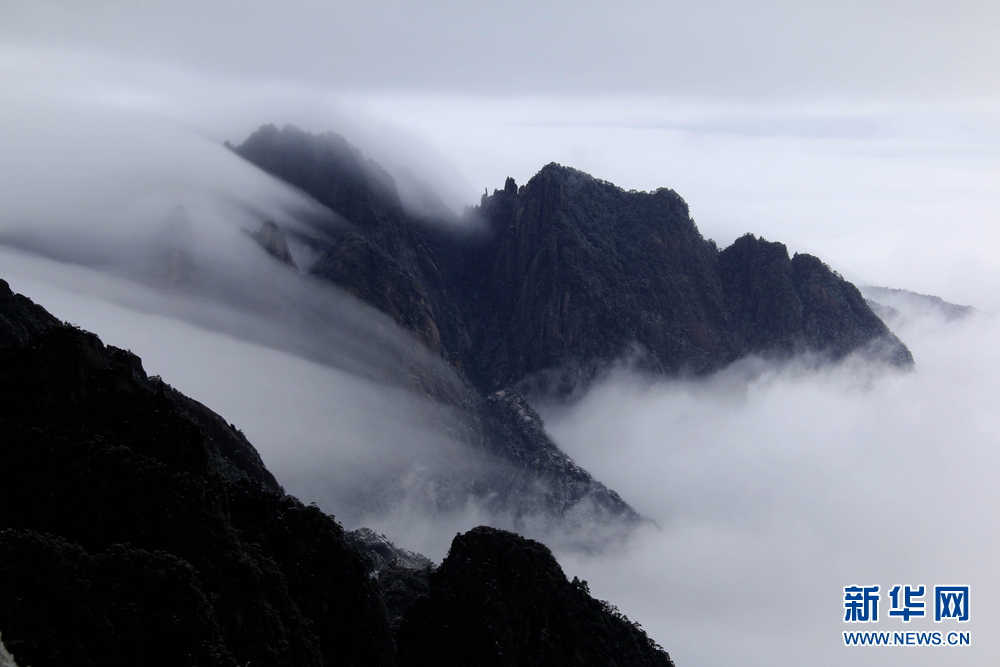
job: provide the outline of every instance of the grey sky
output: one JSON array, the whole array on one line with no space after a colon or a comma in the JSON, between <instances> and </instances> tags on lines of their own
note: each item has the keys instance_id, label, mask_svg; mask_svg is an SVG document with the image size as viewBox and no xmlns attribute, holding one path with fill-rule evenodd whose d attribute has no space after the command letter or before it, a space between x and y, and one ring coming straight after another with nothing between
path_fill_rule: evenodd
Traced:
<instances>
[{"instance_id":1,"label":"grey sky","mask_svg":"<svg viewBox=\"0 0 1000 667\"><path fill-rule=\"evenodd\" d=\"M240 78L289 81L350 90L493 94L614 93L655 93L714 99L808 99L909 98L925 100L989 96L1000 93L998 22L1000 6L993 2L864 1L804 2L714 0L707 2L290 2L200 2L181 0L140 2L66 0L59 2L5 2L0 5L0 34L7 40L45 46L90 51Z\"/></svg>"},{"instance_id":2,"label":"grey sky","mask_svg":"<svg viewBox=\"0 0 1000 667\"><path fill-rule=\"evenodd\" d=\"M204 225L206 260L249 272L239 229L286 210L298 197L220 148L223 140L239 142L262 123L294 123L312 132L337 131L390 170L409 167L459 209L513 176L520 184L554 160L630 189L673 188L685 198L702 233L724 244L749 231L819 256L851 280L912 289L1000 313L1000 2L504 2L394 3L71 0L40 2L0 0L0 233L18 235L60 259L91 248L128 254L124 238L156 223L180 199ZM899 334L914 347L918 370L907 376L858 376L848 367L815 376L790 367L740 384L725 374L708 383L649 383L626 375L613 376L570 411L547 411L562 446L665 528L604 561L563 554L563 562L677 653L678 664L947 664L950 652L851 654L839 646L838 589L852 578L916 577L977 585L979 643L963 664L986 664L997 643L985 633L1000 619L995 571L998 456L996 322L982 319L953 328L917 321ZM392 455L401 433L419 433L419 404L386 421L372 406L389 399L358 377L239 333L243 315L225 327L202 327L177 303L101 273L0 247L0 276L46 306L145 358L147 367L244 428L291 490L324 505L322 483ZM379 527L439 557L454 532L490 518L472 514L431 522L404 511ZM893 526L885 530L860 495L843 501L846 487L883 502ZM940 503L925 491L946 484L957 490ZM923 495L909 506L904 494L915 478ZM426 450L451 451L428 435ZM863 542L871 550L859 553L843 540ZM685 596L701 595L691 614Z\"/></svg>"},{"instance_id":3,"label":"grey sky","mask_svg":"<svg viewBox=\"0 0 1000 667\"><path fill-rule=\"evenodd\" d=\"M81 2L58 2L0 2L0 112L15 132L24 100L42 97L70 107L95 106L163 117L219 141L240 141L263 122L293 123L313 132L338 131L392 171L406 166L432 185L455 209L477 202L483 188L499 188L508 175L522 183L549 161L559 161L630 189L674 188L686 199L702 232L725 245L748 230L821 257L855 281L911 288L1000 312L1000 269L992 259L1000 240L1000 2L407 3Z\"/></svg>"}]
</instances>

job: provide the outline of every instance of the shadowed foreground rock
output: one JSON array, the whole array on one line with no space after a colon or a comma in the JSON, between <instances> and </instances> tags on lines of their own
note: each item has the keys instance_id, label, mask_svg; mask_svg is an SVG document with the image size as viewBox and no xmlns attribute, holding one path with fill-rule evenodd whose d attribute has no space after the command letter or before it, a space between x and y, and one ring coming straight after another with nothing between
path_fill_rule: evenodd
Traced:
<instances>
[{"instance_id":1,"label":"shadowed foreground rock","mask_svg":"<svg viewBox=\"0 0 1000 667\"><path fill-rule=\"evenodd\" d=\"M6 645L20 664L36 666L93 664L260 665L391 664L391 642L379 593L363 555L345 542L342 528L330 517L282 493L248 442L219 416L200 406L209 429L188 411L187 400L156 379L147 378L136 355L103 344L95 335L61 324L30 336L24 344L0 348L0 601L0 626Z\"/></svg>"},{"instance_id":2,"label":"shadowed foreground rock","mask_svg":"<svg viewBox=\"0 0 1000 667\"><path fill-rule=\"evenodd\" d=\"M479 664L543 664L668 665L669 661L638 629L589 596L584 586L568 583L547 548L509 533L478 528L456 541L450 558L437 574L423 557L398 548L368 530L348 535L334 518L283 493L250 443L225 419L143 371L140 359L130 352L104 345L95 335L61 323L30 300L6 290L0 296L6 344L0 345L0 628L4 644L19 664L33 667L135 665L273 666L467 664L468 643L481 635L455 635L453 618L475 626L477 617L518 661ZM421 623L419 632L396 630L402 618ZM570 663L554 657L567 650ZM426 638L435 637L431 654Z\"/></svg>"},{"instance_id":3,"label":"shadowed foreground rock","mask_svg":"<svg viewBox=\"0 0 1000 667\"><path fill-rule=\"evenodd\" d=\"M562 667L592 665L631 667L673 667L669 656L640 629L606 603L591 598L586 582L568 580L549 550L542 544L502 530L480 527L456 537L442 566L430 574L427 596L417 600L405 614L399 632L400 664L415 667L455 667L471 665L482 667Z\"/></svg>"},{"instance_id":4,"label":"shadowed foreground rock","mask_svg":"<svg viewBox=\"0 0 1000 667\"><path fill-rule=\"evenodd\" d=\"M0 347L22 344L27 341L31 334L41 332L50 327L61 324L59 320L24 296L12 292L7 282L0 278Z\"/></svg>"}]
</instances>

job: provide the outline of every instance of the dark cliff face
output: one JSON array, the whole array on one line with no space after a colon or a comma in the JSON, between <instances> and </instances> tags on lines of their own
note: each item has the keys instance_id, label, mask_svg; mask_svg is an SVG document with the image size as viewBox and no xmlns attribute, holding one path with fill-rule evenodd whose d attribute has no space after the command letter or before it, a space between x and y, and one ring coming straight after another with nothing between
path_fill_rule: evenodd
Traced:
<instances>
[{"instance_id":1,"label":"dark cliff face","mask_svg":"<svg viewBox=\"0 0 1000 667\"><path fill-rule=\"evenodd\" d=\"M59 320L50 314L43 308L38 306L22 295L13 293L6 281L0 279L0 347L24 344L32 334L41 332L50 327L61 324Z\"/></svg>"},{"instance_id":2,"label":"dark cliff face","mask_svg":"<svg viewBox=\"0 0 1000 667\"><path fill-rule=\"evenodd\" d=\"M562 524L570 513L577 516L569 523L582 524L584 517L630 527L639 517L615 492L606 488L563 454L547 435L535 413L526 422L511 401L523 401L517 392L508 390L503 400L485 395L472 382L484 377L483 386L495 384L484 369L495 368L499 375L501 362L475 351L494 342L472 341L466 321L473 321L480 333L499 327L482 321L487 315L503 320L511 306L482 288L490 279L492 235L453 234L439 225L409 218L400 204L391 177L335 133L312 136L295 128L265 126L233 150L271 173L303 189L343 218L339 222L317 221L300 239L318 255L308 272L313 276L330 282L391 317L432 352L450 361L461 376L461 389L447 395L428 385L424 393L454 409L465 427L477 462L466 479L436 479L440 498L449 507L459 507L470 499L510 518L516 527L527 521Z\"/></svg>"},{"instance_id":3,"label":"dark cliff face","mask_svg":"<svg viewBox=\"0 0 1000 667\"><path fill-rule=\"evenodd\" d=\"M324 245L323 252L311 269L313 275L337 284L349 293L390 316L400 326L413 332L426 347L436 353L442 354L441 338L427 293L421 282L379 246L358 233L346 232L337 236L329 243Z\"/></svg>"},{"instance_id":4,"label":"dark cliff face","mask_svg":"<svg viewBox=\"0 0 1000 667\"><path fill-rule=\"evenodd\" d=\"M855 350L885 358L902 367L911 366L914 359L909 351L868 306L859 290L812 255L796 254L791 261L793 278L802 306L803 325L802 336L808 349L827 353L837 359Z\"/></svg>"},{"instance_id":5,"label":"dark cliff face","mask_svg":"<svg viewBox=\"0 0 1000 667\"><path fill-rule=\"evenodd\" d=\"M858 289L812 255L797 254L790 259L784 245L745 235L719 254L719 264L738 353L771 355L804 352L818 353L837 359L855 351L860 351L903 367L913 365L912 355L871 309Z\"/></svg>"},{"instance_id":6,"label":"dark cliff face","mask_svg":"<svg viewBox=\"0 0 1000 667\"><path fill-rule=\"evenodd\" d=\"M524 520L536 520L547 514L553 517L561 530L584 530L573 538L579 548L599 547L603 539L618 538L627 533L641 518L616 492L606 487L559 449L546 433L541 419L519 392L508 389L490 394L480 409L486 435L482 446L507 465L499 470L501 478L491 484L492 503L486 505L496 511L507 511ZM587 534L587 529L607 531L603 537Z\"/></svg>"},{"instance_id":7,"label":"dark cliff face","mask_svg":"<svg viewBox=\"0 0 1000 667\"><path fill-rule=\"evenodd\" d=\"M800 254L790 259L784 246L746 235L721 252L699 233L683 200L674 191L628 192L575 170L550 163L520 189L510 180L504 190L484 199L479 211L487 219L493 236L476 265L463 274L479 301L490 304L481 318L470 317L473 345L467 366L479 386L525 385L533 390L564 392L614 359L632 356L639 366L658 373L713 371L749 353L775 357L810 351L836 360L856 350L903 367L913 363L909 352L868 307L858 290L815 257Z\"/></svg>"},{"instance_id":8,"label":"dark cliff face","mask_svg":"<svg viewBox=\"0 0 1000 667\"><path fill-rule=\"evenodd\" d=\"M137 355L105 345L94 335L62 324L30 300L7 292L0 294L5 330L17 332L14 343L0 345L0 608L4 644L22 665L276 665L575 664L670 665L669 658L637 628L563 575L547 548L508 533L479 528L457 539L439 577L425 560L364 529L350 535L330 516L283 493L249 442L219 415L145 373ZM523 456L532 465L559 455L539 439L540 421L518 397L495 397L496 420L503 422L516 412ZM478 646L487 662L467 663L471 645L485 638L505 641L503 655ZM473 634L455 633L457 618L474 630ZM410 629L395 631L405 618Z\"/></svg>"},{"instance_id":9,"label":"dark cliff face","mask_svg":"<svg viewBox=\"0 0 1000 667\"><path fill-rule=\"evenodd\" d=\"M288 125L280 131L273 125L265 125L234 150L246 159L308 193L378 240L391 245L393 236L398 232L400 201L392 178L374 162L366 159L340 135L329 133L315 136Z\"/></svg>"},{"instance_id":10,"label":"dark cliff face","mask_svg":"<svg viewBox=\"0 0 1000 667\"><path fill-rule=\"evenodd\" d=\"M508 187L485 200L481 210L493 235L487 271L477 277L483 301L490 305L474 330L473 372L479 385L501 387L559 369L577 369L587 375L612 360L636 353L654 370L673 374L683 369L707 372L734 356L714 248L700 236L689 216L686 204L675 192L663 189L652 193L627 192L575 170L549 164L520 190Z\"/></svg>"},{"instance_id":11,"label":"dark cliff face","mask_svg":"<svg viewBox=\"0 0 1000 667\"><path fill-rule=\"evenodd\" d=\"M707 373L751 354L780 359L805 352L818 361L835 360L855 352L903 367L913 364L909 351L872 312L856 289L816 258L802 254L790 259L784 246L747 235L722 252L700 234L683 199L674 191L629 192L573 169L550 163L521 188L511 179L467 213L466 226L438 224L409 216L400 204L392 178L337 134L311 135L294 128L265 126L233 150L272 174L304 190L335 213L339 222L317 221L299 238L319 256L309 273L334 284L387 315L433 353L451 362L462 386L448 396L426 388L427 395L453 408L473 450L486 453L466 478L435 480L449 508L473 498L490 510L507 514L518 529L535 520L578 528L595 519L614 535L639 519L625 501L573 463L552 442L522 396L564 396L582 387L622 358L639 369L658 374Z\"/></svg>"},{"instance_id":12,"label":"dark cliff face","mask_svg":"<svg viewBox=\"0 0 1000 667\"><path fill-rule=\"evenodd\" d=\"M313 275L336 284L392 317L401 327L416 332L420 340L436 353L444 355L445 348L456 348L465 336L460 317L434 262L425 237L404 211L392 177L373 161L364 159L359 151L334 132L315 136L288 125L280 130L268 124L232 150L266 171L305 191L340 216L338 220L316 222L313 234L300 238L319 256L310 271Z\"/></svg>"},{"instance_id":13,"label":"dark cliff face","mask_svg":"<svg viewBox=\"0 0 1000 667\"><path fill-rule=\"evenodd\" d=\"M627 191L573 169L550 163L520 189L511 178L469 214L487 222L485 233L460 232L406 217L390 178L337 135L312 136L293 128L263 127L235 151L310 194L345 218L361 239L347 235L314 241L324 256L312 271L389 314L434 351L451 360L483 394L513 386L532 393L563 394L586 382L613 361L629 357L642 368L659 373L709 372L750 353L777 357L809 351L835 360L855 351L904 367L913 363L909 352L872 312L854 288L813 256L798 255L790 259L784 247L747 235L722 252L700 235L681 196L668 189L646 192Z\"/></svg>"},{"instance_id":14,"label":"dark cliff face","mask_svg":"<svg viewBox=\"0 0 1000 667\"><path fill-rule=\"evenodd\" d=\"M486 667L555 667L585 665L673 667L669 656L639 629L606 604L591 598L585 582L569 581L545 545L507 532L481 527L456 537L442 566L430 574L426 596L417 600L404 615L399 632L401 665L452 667L475 665Z\"/></svg>"},{"instance_id":15,"label":"dark cliff face","mask_svg":"<svg viewBox=\"0 0 1000 667\"><path fill-rule=\"evenodd\" d=\"M0 595L0 622L8 648L23 665L120 664L225 664L319 665L341 656L356 664L390 664L390 648L384 610L363 556L345 542L342 529L332 518L283 494L251 445L218 415L146 375L136 355L103 345L95 335L57 324L31 336L22 344L0 348ZM42 317L34 304L28 320Z\"/></svg>"}]
</instances>

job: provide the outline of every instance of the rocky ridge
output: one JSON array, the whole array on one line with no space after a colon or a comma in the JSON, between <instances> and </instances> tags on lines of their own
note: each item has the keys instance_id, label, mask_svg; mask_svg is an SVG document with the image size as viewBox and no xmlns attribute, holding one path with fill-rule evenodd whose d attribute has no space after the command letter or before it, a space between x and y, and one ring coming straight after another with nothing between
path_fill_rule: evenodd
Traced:
<instances>
[{"instance_id":1,"label":"rocky ridge","mask_svg":"<svg viewBox=\"0 0 1000 667\"><path fill-rule=\"evenodd\" d=\"M306 192L333 212L329 219L309 221L307 231L287 231L319 258L305 270L313 277L332 283L385 314L453 367L463 386L450 395L428 394L453 406L470 433L470 445L492 458L468 480L442 483L458 505L470 497L521 522L543 515L564 527L592 521L625 528L639 517L619 495L599 483L557 449L524 396L564 396L584 387L612 364L625 358L640 371L664 375L711 372L750 354L780 359L803 353L833 361L857 353L879 362L908 367L914 362L909 351L870 308L856 288L815 257L799 253L790 257L784 245L747 235L722 251L700 234L683 199L674 190L627 191L573 169L550 163L522 187L511 179L466 212L464 224L458 226L408 214L390 175L337 134L312 135L296 128L265 125L232 150L260 168Z\"/></svg>"},{"instance_id":2,"label":"rocky ridge","mask_svg":"<svg viewBox=\"0 0 1000 667\"><path fill-rule=\"evenodd\" d=\"M283 493L249 442L219 415L144 373L140 359L131 352L104 345L95 335L63 324L0 281L0 310L7 342L0 347L0 600L0 626L7 649L20 663L41 667L61 665L321 665L326 664L422 666L461 662L467 650L463 644L429 646L398 629L416 624L438 633L447 613L463 619L489 618L493 631L518 638L521 628L489 613L499 603L515 618L523 618L588 619L589 642L573 653L568 664L586 665L614 656L623 664L669 664L669 657L637 627L614 614L611 608L570 586L548 549L514 534L491 529L476 539L481 552L457 557L461 565L445 567L447 585L465 591L464 599L441 598L433 568L421 556L398 548L370 531L345 532L334 518ZM488 665L536 664L566 650L570 636L536 634L515 654L486 644L477 649ZM506 570L465 571L488 553L503 551ZM557 595L509 584L509 572L556 587ZM420 599L431 598L439 620L418 617Z\"/></svg>"},{"instance_id":3,"label":"rocky ridge","mask_svg":"<svg viewBox=\"0 0 1000 667\"><path fill-rule=\"evenodd\" d=\"M233 150L262 169L304 190L337 214L336 224L322 223L302 238L321 255L310 273L336 284L389 315L453 365L484 395L509 387L533 394L567 393L624 356L638 360L640 366L657 373L711 372L749 354L780 357L809 351L835 360L856 351L901 367L913 364L909 351L874 314L856 288L815 257L799 253L790 258L784 245L745 235L723 251L701 236L682 197L666 187L652 192L627 191L573 169L550 163L522 187L511 180L466 212L466 226L459 228L410 217L402 206L391 176L334 133L313 136L289 125L281 130L268 124Z\"/></svg>"}]
</instances>

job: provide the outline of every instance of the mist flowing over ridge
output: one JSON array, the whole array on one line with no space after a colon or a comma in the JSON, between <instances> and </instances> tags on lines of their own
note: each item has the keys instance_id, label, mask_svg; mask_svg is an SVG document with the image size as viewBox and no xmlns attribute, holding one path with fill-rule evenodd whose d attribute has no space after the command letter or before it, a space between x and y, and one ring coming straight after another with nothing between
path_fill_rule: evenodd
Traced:
<instances>
[{"instance_id":1,"label":"mist flowing over ridge","mask_svg":"<svg viewBox=\"0 0 1000 667\"><path fill-rule=\"evenodd\" d=\"M1000 2L710 0L705 2L270 2L0 0L0 667L119 665L454 667L995 667L1000 650L1000 345ZM846 625L847 586L880 587L877 624ZM971 590L968 620L933 618L938 584ZM894 588L924 587L925 617L891 615ZM849 633L923 638L922 646L851 645ZM964 646L926 646L929 636L964 635Z\"/></svg>"},{"instance_id":2,"label":"mist flowing over ridge","mask_svg":"<svg viewBox=\"0 0 1000 667\"><path fill-rule=\"evenodd\" d=\"M566 456L548 435L530 400L577 392L622 360L652 375L707 374L749 354L784 359L803 353L822 363L855 354L906 368L913 363L908 350L867 307L857 290L813 256L788 254L784 246L747 235L722 252L701 236L680 196L668 189L632 193L569 168L550 163L521 188L511 179L458 220L441 220L407 208L392 177L340 136L265 125L242 144L210 154L215 170L208 178L187 172L183 204L146 198L140 225L132 230L120 213L111 227L68 228L82 242L70 244L48 232L68 224L52 210L45 225L8 223L2 234L7 246L94 269L87 284L127 307L162 315L320 364L326 377L305 384L291 376L256 401L278 420L257 426L264 458L304 496L337 511L353 526L405 511L453 517L461 526L477 516L503 527L588 549L628 532L640 518L628 502ZM340 411L297 424L304 400L308 406L341 403ZM247 351L255 367L273 354ZM377 395L390 397L392 409L379 408ZM157 189L151 173L139 191ZM230 150L282 180L267 177ZM363 426L344 430L333 417ZM23 255L9 259L26 266L34 262ZM241 420L252 427L257 415Z\"/></svg>"},{"instance_id":3,"label":"mist flowing over ridge","mask_svg":"<svg viewBox=\"0 0 1000 667\"><path fill-rule=\"evenodd\" d=\"M539 418L522 398L545 400L581 391L596 378L625 359L634 369L656 376L707 374L751 355L779 361L805 356L820 365L853 356L906 369L914 364L909 350L871 310L858 290L816 257L799 253L790 258L784 245L746 235L722 251L699 233L682 198L671 190L628 192L573 169L550 163L521 188L511 179L464 213L462 225L412 214L400 201L393 178L335 132L315 136L291 126L266 125L231 150L328 206L336 215L288 230L289 239L309 250L305 274L339 287L389 316L434 355L448 362L465 384L462 419L478 436L480 445L514 470L542 472L551 486L541 506L557 509L562 525L583 523L632 521L631 509L624 513L614 491L609 496L551 443ZM521 483L486 483L491 493L503 489L490 511L511 507L511 489L527 490ZM278 260L285 252L263 247ZM528 530L533 520L514 525Z\"/></svg>"},{"instance_id":4,"label":"mist flowing over ridge","mask_svg":"<svg viewBox=\"0 0 1000 667\"><path fill-rule=\"evenodd\" d=\"M302 239L320 256L309 273L341 286L391 316L466 375L483 392L512 386L530 391L566 393L613 362L629 355L650 372L710 372L749 354L784 356L809 351L837 359L859 350L899 366L912 365L912 355L867 306L859 291L815 257L797 254L790 259L784 245L746 235L722 252L700 235L682 198L671 190L628 192L575 170L550 163L520 189L512 179L465 213L467 230L415 220L403 209L390 176L337 134L311 135L291 126L264 126L233 150L260 167L311 195L351 224L349 231L320 226Z\"/></svg>"},{"instance_id":5,"label":"mist flowing over ridge","mask_svg":"<svg viewBox=\"0 0 1000 667\"><path fill-rule=\"evenodd\" d=\"M242 433L211 410L145 372L137 355L102 343L96 335L65 324L0 280L0 461L3 477L0 493L0 615L10 649L26 664L59 665L88 663L226 665L257 663L295 667L341 663L387 667L479 663L516 654L549 664L571 654L576 661L607 660L662 667L672 667L670 657L637 626L589 595L585 582L569 581L547 547L514 534L482 526L458 538L439 569L422 556L398 549L368 530L347 534L334 518L285 494ZM484 597L500 614L455 637L450 628L481 608ZM466 594L465 600L448 593L449 586Z\"/></svg>"}]
</instances>

